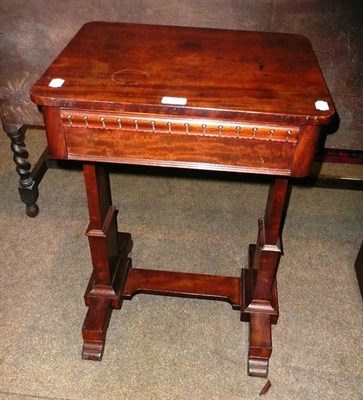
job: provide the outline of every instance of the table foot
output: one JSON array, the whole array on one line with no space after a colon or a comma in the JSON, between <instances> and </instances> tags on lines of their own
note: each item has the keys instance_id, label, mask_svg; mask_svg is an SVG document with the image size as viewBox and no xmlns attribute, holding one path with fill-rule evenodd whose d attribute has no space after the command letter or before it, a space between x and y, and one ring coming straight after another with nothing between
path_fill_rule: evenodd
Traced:
<instances>
[{"instance_id":1,"label":"table foot","mask_svg":"<svg viewBox=\"0 0 363 400\"><path fill-rule=\"evenodd\" d=\"M106 334L112 310L111 305L111 300L106 298L92 298L82 329L82 334L84 341L82 355L82 359L97 361L101 361L103 354L105 344Z\"/></svg>"},{"instance_id":2,"label":"table foot","mask_svg":"<svg viewBox=\"0 0 363 400\"><path fill-rule=\"evenodd\" d=\"M99 285L95 283L94 274L92 274L85 296L85 300L86 304L89 308L82 328L82 334L84 342L82 354L82 358L88 360L101 361L104 349L107 329L111 315L113 309L120 309L122 304L121 295L128 271L131 266L131 259L127 257L132 248L132 244L131 235L127 233L118 233L118 253L119 257L115 271L113 276L111 285Z\"/></svg>"},{"instance_id":3,"label":"table foot","mask_svg":"<svg viewBox=\"0 0 363 400\"><path fill-rule=\"evenodd\" d=\"M249 357L248 360L248 375L256 377L260 377L265 378L268 376L268 371L269 359L265 359L259 358Z\"/></svg>"},{"instance_id":4,"label":"table foot","mask_svg":"<svg viewBox=\"0 0 363 400\"><path fill-rule=\"evenodd\" d=\"M29 217L33 218L37 216L39 213L39 208L37 204L35 203L33 204L26 204L26 213Z\"/></svg>"},{"instance_id":5,"label":"table foot","mask_svg":"<svg viewBox=\"0 0 363 400\"><path fill-rule=\"evenodd\" d=\"M271 317L267 314L259 314L251 314L250 319L250 330L248 364L248 374L252 376L261 377L267 377L268 373L268 367L269 361L272 351L271 324Z\"/></svg>"}]
</instances>

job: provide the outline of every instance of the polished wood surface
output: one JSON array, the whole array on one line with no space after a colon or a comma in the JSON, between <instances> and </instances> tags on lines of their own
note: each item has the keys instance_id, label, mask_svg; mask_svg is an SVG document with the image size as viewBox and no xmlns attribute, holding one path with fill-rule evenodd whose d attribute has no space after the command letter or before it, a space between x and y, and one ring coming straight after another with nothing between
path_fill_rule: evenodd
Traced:
<instances>
[{"instance_id":1,"label":"polished wood surface","mask_svg":"<svg viewBox=\"0 0 363 400\"><path fill-rule=\"evenodd\" d=\"M304 36L286 34L160 26L95 22L84 25L80 31L32 89L32 97L39 104L64 107L109 110L125 110L129 112L153 112L165 114L210 116L211 111L215 117L231 115L232 119L255 120L269 120L273 115L275 122L324 123L334 114L334 108L310 43ZM163 96L182 97L187 99L187 105L183 107L162 106L161 101ZM56 90L48 86L53 77L65 79L64 85ZM330 111L318 111L315 107L316 100L328 101Z\"/></svg>"},{"instance_id":2,"label":"polished wood surface","mask_svg":"<svg viewBox=\"0 0 363 400\"><path fill-rule=\"evenodd\" d=\"M267 376L269 359L272 351L271 325L277 322L279 316L276 275L282 251L280 238L288 191L288 176L305 177L309 172L322 125L332 120L335 110L309 41L297 35L96 22L85 25L34 86L31 92L32 99L42 107L51 157L82 161L85 180L90 222L87 231L93 266L93 272L85 293L85 302L89 308L82 330L84 342L83 359L102 360L108 323L112 310L121 308L123 300L130 299L136 294L143 293L226 301L241 313L241 320L250 323L248 373L254 376ZM264 217L259 220L256 245L249 246L249 264L238 277L217 276L134 268L128 255L132 247L131 234L117 232L117 211L112 202L107 163L119 163L180 168L221 170L273 175ZM65 81L58 87L52 87L56 77ZM326 110L320 111L315 101L322 101Z\"/></svg>"}]
</instances>

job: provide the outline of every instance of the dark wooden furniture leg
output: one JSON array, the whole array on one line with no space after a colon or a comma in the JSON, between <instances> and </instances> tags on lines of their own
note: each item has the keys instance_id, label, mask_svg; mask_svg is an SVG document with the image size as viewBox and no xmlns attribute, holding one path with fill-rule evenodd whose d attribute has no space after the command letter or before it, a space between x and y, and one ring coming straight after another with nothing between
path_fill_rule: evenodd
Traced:
<instances>
[{"instance_id":1,"label":"dark wooden furniture leg","mask_svg":"<svg viewBox=\"0 0 363 400\"><path fill-rule=\"evenodd\" d=\"M85 296L85 301L89 309L82 330L84 342L82 358L90 360L101 360L103 353L107 328L112 309L120 309L122 304L121 295L128 268L131 264L131 260L127 256L132 247L132 243L130 234L117 232L117 210L112 204L109 177L106 167L101 164L86 163L83 167L89 212L90 222L86 233L88 237L93 267L93 272Z\"/></svg>"},{"instance_id":2,"label":"dark wooden furniture leg","mask_svg":"<svg viewBox=\"0 0 363 400\"><path fill-rule=\"evenodd\" d=\"M38 183L33 178L31 171L31 165L28 160L29 154L26 148L24 140L25 138L25 126L4 124L4 129L11 141L11 148L13 152L13 159L16 165L16 170L20 178L18 188L21 200L26 204L26 214L31 217L34 217L38 215L39 211L38 205L36 203L39 195L38 188Z\"/></svg>"},{"instance_id":3,"label":"dark wooden furniture leg","mask_svg":"<svg viewBox=\"0 0 363 400\"><path fill-rule=\"evenodd\" d=\"M270 187L264 218L259 220L258 238L256 246L250 245L250 262L248 270L243 270L242 309L241 320L250 322L250 339L248 361L248 374L254 376L266 377L268 373L268 363L272 351L271 324L276 324L278 317L278 307L276 281L275 277L277 270L282 250L280 236L288 188L288 178L276 178Z\"/></svg>"}]
</instances>

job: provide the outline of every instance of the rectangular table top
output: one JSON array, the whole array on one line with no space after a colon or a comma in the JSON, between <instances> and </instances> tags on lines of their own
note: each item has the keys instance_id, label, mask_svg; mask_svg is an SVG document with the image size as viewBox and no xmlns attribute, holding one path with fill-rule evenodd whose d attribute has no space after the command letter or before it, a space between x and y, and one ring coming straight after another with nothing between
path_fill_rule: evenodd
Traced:
<instances>
[{"instance_id":1,"label":"rectangular table top","mask_svg":"<svg viewBox=\"0 0 363 400\"><path fill-rule=\"evenodd\" d=\"M101 22L92 22L83 26L31 90L31 97L37 104L56 107L163 114L182 116L209 117L236 120L319 125L329 122L335 112L334 107L311 45L307 38L293 34L256 32Z\"/></svg>"}]
</instances>

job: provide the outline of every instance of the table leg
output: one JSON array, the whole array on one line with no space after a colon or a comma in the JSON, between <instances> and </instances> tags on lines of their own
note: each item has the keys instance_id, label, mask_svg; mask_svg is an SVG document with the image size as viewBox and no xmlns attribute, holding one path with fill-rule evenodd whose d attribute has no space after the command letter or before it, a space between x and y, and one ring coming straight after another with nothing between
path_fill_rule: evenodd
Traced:
<instances>
[{"instance_id":1,"label":"table leg","mask_svg":"<svg viewBox=\"0 0 363 400\"><path fill-rule=\"evenodd\" d=\"M30 162L28 160L29 154L25 145L25 127L14 124L3 124L4 129L11 141L11 148L13 152L13 159L16 165L16 170L19 176L19 185L18 189L21 201L26 204L26 214L30 217L36 217L39 212L39 208L36 202L39 195L38 186L39 182L36 182L33 178Z\"/></svg>"},{"instance_id":2,"label":"table leg","mask_svg":"<svg viewBox=\"0 0 363 400\"><path fill-rule=\"evenodd\" d=\"M266 377L268 373L268 363L272 351L271 324L277 322L278 316L278 309L276 279L276 274L282 250L280 236L288 189L288 178L276 178L270 187L264 218L259 220L259 232L256 246L250 247L250 261L249 270L244 271L242 295L242 309L241 320L250 322L250 340L248 360L248 375Z\"/></svg>"},{"instance_id":3,"label":"table leg","mask_svg":"<svg viewBox=\"0 0 363 400\"><path fill-rule=\"evenodd\" d=\"M82 330L84 342L82 358L92 360L101 360L103 353L107 328L112 309L120 309L122 304L121 296L128 269L131 265L131 261L127 256L132 247L131 234L117 232L117 210L112 204L109 177L106 167L100 164L87 163L83 166L90 221L86 234L88 237L93 267L93 272L85 296L85 301L89 309Z\"/></svg>"}]
</instances>

